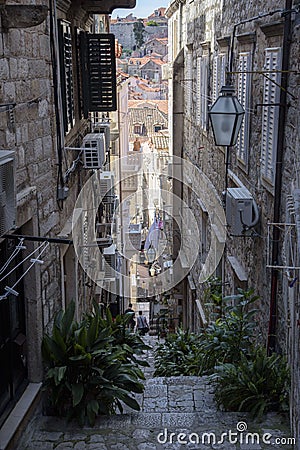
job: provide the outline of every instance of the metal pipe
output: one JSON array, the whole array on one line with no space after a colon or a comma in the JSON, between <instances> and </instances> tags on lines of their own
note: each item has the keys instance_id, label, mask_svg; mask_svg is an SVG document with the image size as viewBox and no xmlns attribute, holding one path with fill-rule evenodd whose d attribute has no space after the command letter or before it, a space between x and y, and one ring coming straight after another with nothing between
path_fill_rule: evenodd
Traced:
<instances>
[{"instance_id":1,"label":"metal pipe","mask_svg":"<svg viewBox=\"0 0 300 450\"><path fill-rule=\"evenodd\" d=\"M15 240L19 239L23 239L29 241L41 242L45 242L61 244L67 244L71 245L73 244L73 240L61 238L50 238L38 236L19 235L13 234L6 234L2 236L9 239L15 239Z\"/></svg>"}]
</instances>

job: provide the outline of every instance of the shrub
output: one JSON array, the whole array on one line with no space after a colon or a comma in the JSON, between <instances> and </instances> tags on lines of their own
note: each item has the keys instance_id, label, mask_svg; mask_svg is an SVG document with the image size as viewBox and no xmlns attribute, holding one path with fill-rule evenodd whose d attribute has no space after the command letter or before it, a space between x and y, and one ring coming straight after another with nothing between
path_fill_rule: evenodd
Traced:
<instances>
[{"instance_id":1,"label":"shrub","mask_svg":"<svg viewBox=\"0 0 300 450\"><path fill-rule=\"evenodd\" d=\"M200 355L199 350L199 336L188 331L178 330L176 334L168 334L164 343L158 346L155 352L155 369L154 376L163 376L198 375L200 363L199 362Z\"/></svg>"},{"instance_id":2,"label":"shrub","mask_svg":"<svg viewBox=\"0 0 300 450\"><path fill-rule=\"evenodd\" d=\"M135 410L139 410L139 404L130 394L143 392L144 386L139 380L144 379L144 375L136 363L133 349L129 344L126 332L126 319L117 318L117 323L113 327L111 316L106 319L101 319L98 305L94 304L95 310L94 314L87 315L81 323L74 321L75 304L71 303L65 312L61 311L55 317L52 335L45 335L42 344L42 353L47 368L45 384L48 400L53 409L53 413L62 416L66 416L70 419L76 417L80 423L84 424L86 417L92 426L98 414L112 414L118 410L123 412L122 402ZM135 339L135 345L142 349L141 343Z\"/></svg>"},{"instance_id":3,"label":"shrub","mask_svg":"<svg viewBox=\"0 0 300 450\"><path fill-rule=\"evenodd\" d=\"M240 360L241 355L247 355L251 352L254 341L254 332L257 326L254 316L257 312L257 309L250 309L250 306L259 298L253 294L252 289L246 291L239 289L238 295L223 297L223 316L213 322L203 331L201 341L201 349L203 357L200 372L207 374L211 373L217 364L226 362L232 363Z\"/></svg>"},{"instance_id":4,"label":"shrub","mask_svg":"<svg viewBox=\"0 0 300 450\"><path fill-rule=\"evenodd\" d=\"M215 398L218 404L223 406L226 410L233 411L249 411L254 417L261 417L263 413L270 411L288 411L289 372L286 361L282 356L274 354L268 357L264 348L258 347L252 354L250 359L242 355L240 361L233 364L226 363L221 365L216 368L216 373L211 378L215 385Z\"/></svg>"}]
</instances>

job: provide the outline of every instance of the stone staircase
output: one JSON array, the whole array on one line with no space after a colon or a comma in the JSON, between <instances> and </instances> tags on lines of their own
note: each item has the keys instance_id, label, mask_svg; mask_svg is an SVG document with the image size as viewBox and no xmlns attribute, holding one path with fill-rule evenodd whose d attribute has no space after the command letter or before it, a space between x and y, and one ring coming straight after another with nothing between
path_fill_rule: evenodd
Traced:
<instances>
[{"instance_id":1,"label":"stone staircase","mask_svg":"<svg viewBox=\"0 0 300 450\"><path fill-rule=\"evenodd\" d=\"M167 378L161 377L153 378L154 361L153 350L148 350L143 357L148 360L150 367L145 369L145 392L137 397L141 407L141 412L133 412L127 408L123 414L107 417L99 417L94 428L88 427L81 428L75 423L67 423L63 420L51 417L43 417L37 414L27 429L16 450L65 450L69 449L82 450L159 450L246 449L250 450L275 448L282 449L293 449L292 445L275 444L275 438L290 438L289 426L281 416L274 414L268 415L263 422L253 422L246 413L226 413L218 410L214 402L212 389L206 377L173 377ZM154 348L158 339L147 335L144 339ZM263 436L266 440L266 433L270 433L272 445L263 443ZM245 443L247 432L248 436L249 443ZM237 442L229 442L229 432L232 440Z\"/></svg>"}]
</instances>

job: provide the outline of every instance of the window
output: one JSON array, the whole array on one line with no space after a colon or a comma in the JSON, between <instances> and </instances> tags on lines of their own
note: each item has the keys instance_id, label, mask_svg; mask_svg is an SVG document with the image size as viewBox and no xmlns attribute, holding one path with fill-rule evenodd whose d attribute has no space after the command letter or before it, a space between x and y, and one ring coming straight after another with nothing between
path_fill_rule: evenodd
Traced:
<instances>
[{"instance_id":1,"label":"window","mask_svg":"<svg viewBox=\"0 0 300 450\"><path fill-rule=\"evenodd\" d=\"M197 81L196 104L196 118L197 124L201 126L201 128L205 129L207 128L208 98L208 55L207 55L197 58Z\"/></svg>"},{"instance_id":2,"label":"window","mask_svg":"<svg viewBox=\"0 0 300 450\"><path fill-rule=\"evenodd\" d=\"M186 112L188 116L191 116L192 112L192 96L193 76L193 64L192 53L189 49L188 51L186 61L186 80L184 84L186 88L185 90L186 96Z\"/></svg>"},{"instance_id":3,"label":"window","mask_svg":"<svg viewBox=\"0 0 300 450\"><path fill-rule=\"evenodd\" d=\"M264 69L271 72L266 74L268 78L264 77L263 105L264 104L262 112L262 131L261 154L261 170L262 176L266 178L272 183L274 182L275 174L275 160L277 141L278 119L278 105L280 92L280 88L275 83L280 84L280 73L275 71L281 69L281 53L280 48L265 49L265 64Z\"/></svg>"},{"instance_id":4,"label":"window","mask_svg":"<svg viewBox=\"0 0 300 450\"><path fill-rule=\"evenodd\" d=\"M162 131L162 126L160 125L154 125L154 132L156 133L160 131L161 129Z\"/></svg>"},{"instance_id":5,"label":"window","mask_svg":"<svg viewBox=\"0 0 300 450\"><path fill-rule=\"evenodd\" d=\"M59 45L60 59L61 91L62 96L63 112L64 129L66 133L74 126L75 120L73 84L72 52L72 43L71 28L69 23L59 19L58 24Z\"/></svg>"},{"instance_id":6,"label":"window","mask_svg":"<svg viewBox=\"0 0 300 450\"><path fill-rule=\"evenodd\" d=\"M215 101L220 93L221 87L225 85L226 65L227 61L227 57L225 53L221 53L217 55L216 55L213 61L213 75L212 96L212 102L216 102Z\"/></svg>"},{"instance_id":7,"label":"window","mask_svg":"<svg viewBox=\"0 0 300 450\"><path fill-rule=\"evenodd\" d=\"M141 136L142 132L142 124L134 124L134 134L140 134Z\"/></svg>"},{"instance_id":8,"label":"window","mask_svg":"<svg viewBox=\"0 0 300 450\"><path fill-rule=\"evenodd\" d=\"M237 154L240 159L246 164L248 160L249 140L250 108L250 82L251 78L249 73L251 66L251 56L250 52L244 52L239 54L238 94L238 98L244 109L245 113L237 143Z\"/></svg>"}]
</instances>

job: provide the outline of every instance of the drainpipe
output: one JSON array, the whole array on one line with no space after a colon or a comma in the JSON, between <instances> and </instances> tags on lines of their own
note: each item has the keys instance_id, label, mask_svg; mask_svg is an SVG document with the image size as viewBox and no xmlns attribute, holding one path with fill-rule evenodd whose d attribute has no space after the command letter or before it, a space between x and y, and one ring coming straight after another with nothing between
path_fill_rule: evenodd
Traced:
<instances>
[{"instance_id":1,"label":"drainpipe","mask_svg":"<svg viewBox=\"0 0 300 450\"><path fill-rule=\"evenodd\" d=\"M282 63L282 71L280 98L278 130L278 139L276 159L276 165L274 197L273 223L280 223L281 198L282 182L282 170L284 153L285 133L285 126L287 110L287 98L288 76L291 38L291 18L292 0L286 0L285 10L287 11L285 16L283 40ZM269 354L274 352L276 344L277 318L278 275L280 274L276 268L272 268L271 277L270 313L269 320L269 325L267 349ZM278 227L274 227L273 233L272 256L272 266L278 265L279 251L279 244L280 232Z\"/></svg>"}]
</instances>

